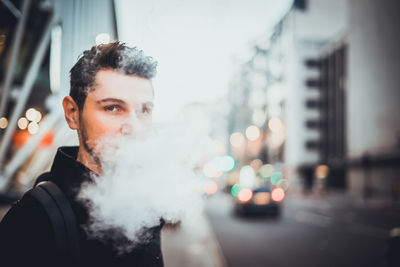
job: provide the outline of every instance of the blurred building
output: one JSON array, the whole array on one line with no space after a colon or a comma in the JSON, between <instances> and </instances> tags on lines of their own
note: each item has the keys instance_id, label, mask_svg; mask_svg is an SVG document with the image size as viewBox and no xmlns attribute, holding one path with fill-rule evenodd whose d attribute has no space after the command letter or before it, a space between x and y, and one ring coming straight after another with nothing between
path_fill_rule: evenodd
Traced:
<instances>
[{"instance_id":1,"label":"blurred building","mask_svg":"<svg viewBox=\"0 0 400 267\"><path fill-rule=\"evenodd\" d=\"M399 198L400 190L400 108L399 104L400 98L398 66L400 61L400 51L398 45L400 38L399 30L400 24L400 18L396 11L400 9L400 2L395 0L373 1L359 1L353 0L348 3L349 12L348 43L349 50L348 55L348 87L346 107L347 111L346 122L347 127L348 185L352 192L367 195L391 195L395 198Z\"/></svg>"},{"instance_id":2,"label":"blurred building","mask_svg":"<svg viewBox=\"0 0 400 267\"><path fill-rule=\"evenodd\" d=\"M230 135L230 152L238 162L236 171L230 175L238 177L234 180L237 184L252 166L257 178L253 180L253 185L268 182L272 173L276 171L283 171L282 166L285 151L286 125L286 110L288 89L290 82L290 58L286 52L291 50L292 39L291 32L287 30L289 21L286 15L267 35L263 35L255 40L248 60L235 62L237 70L233 75L228 96L231 107L228 117L228 131ZM267 175L261 173L269 173Z\"/></svg>"},{"instance_id":3,"label":"blurred building","mask_svg":"<svg viewBox=\"0 0 400 267\"><path fill-rule=\"evenodd\" d=\"M398 197L399 191L400 156L399 133L400 125L399 121L400 109L397 104L400 99L400 93L397 89L400 80L396 70L400 57L400 52L395 44L399 41L398 29L400 20L393 10L399 10L400 4L396 1L374 1L345 0L341 1L295 1L295 7L288 16L292 22L293 42L293 82L288 95L287 116L288 133L286 143L286 163L298 170L307 185L311 187L313 182L323 179L329 188L347 189L351 194L361 196L389 196Z\"/></svg>"},{"instance_id":4,"label":"blurred building","mask_svg":"<svg viewBox=\"0 0 400 267\"><path fill-rule=\"evenodd\" d=\"M232 106L229 133L244 132L250 124L257 124L264 133L263 140L265 146L257 156L246 154L245 163L257 157L262 159L264 164L284 161L286 174L294 186L298 181L306 190L343 189L356 196L400 197L400 145L399 140L400 92L397 88L400 82L397 70L400 54L398 47L400 19L395 13L400 7L400 2L393 0L376 1L348 0L332 1L304 0L294 2L293 7L271 32L255 42L253 58L241 65L232 83L230 95ZM283 129L278 135L283 141L277 146L271 145L273 130L269 125L275 123ZM261 73L262 78L254 77Z\"/></svg>"},{"instance_id":5,"label":"blurred building","mask_svg":"<svg viewBox=\"0 0 400 267\"><path fill-rule=\"evenodd\" d=\"M344 188L346 184L345 162L347 153L346 131L347 51L348 5L347 0L339 1L295 1L293 8L287 16L288 24L287 31L291 32L292 42L286 53L290 59L291 68L288 72L291 82L288 88L287 101L287 135L285 151L285 161L291 176L301 181L306 192L319 185L340 188ZM316 175L316 170L319 165L325 171Z\"/></svg>"},{"instance_id":6,"label":"blurred building","mask_svg":"<svg viewBox=\"0 0 400 267\"><path fill-rule=\"evenodd\" d=\"M32 184L33 179L39 174L48 168L57 147L61 145L72 144L77 144L77 138L67 127L64 121L61 103L63 97L69 94L69 71L83 50L87 49L97 43L102 43L117 39L117 29L113 0L43 0L39 1L25 0L8 0L0 2L0 77L1 83L0 122L1 126L0 161L0 191L4 192L10 190L23 191Z\"/></svg>"}]
</instances>

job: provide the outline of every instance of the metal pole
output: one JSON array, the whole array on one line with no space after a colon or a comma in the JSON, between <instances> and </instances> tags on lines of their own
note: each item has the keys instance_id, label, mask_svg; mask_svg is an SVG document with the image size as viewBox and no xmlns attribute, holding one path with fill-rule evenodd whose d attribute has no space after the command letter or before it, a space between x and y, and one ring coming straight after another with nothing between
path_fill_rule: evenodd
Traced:
<instances>
[{"instance_id":1,"label":"metal pole","mask_svg":"<svg viewBox=\"0 0 400 267\"><path fill-rule=\"evenodd\" d=\"M47 24L41 39L33 60L30 66L23 84L22 88L18 96L18 101L12 113L11 117L9 121L9 126L6 130L4 136L0 145L0 167L3 171L4 165L4 159L6 151L11 140L13 134L17 125L17 121L19 117L25 106L27 100L29 96L33 85L35 81L42 62L45 56L49 42L52 28L58 22L53 12Z\"/></svg>"},{"instance_id":2,"label":"metal pole","mask_svg":"<svg viewBox=\"0 0 400 267\"><path fill-rule=\"evenodd\" d=\"M10 0L4 0L0 1L3 2L3 3L10 11L16 18L20 18L21 14L21 13L14 5Z\"/></svg>"},{"instance_id":3,"label":"metal pole","mask_svg":"<svg viewBox=\"0 0 400 267\"><path fill-rule=\"evenodd\" d=\"M29 8L32 0L24 0L22 4L22 15L19 19L16 31L12 41L10 58L7 69L6 75L4 81L2 85L2 95L0 103L0 118L4 116L8 98L8 94L9 90L12 80L14 74L17 57L20 46L25 29L26 22L28 15Z\"/></svg>"}]
</instances>

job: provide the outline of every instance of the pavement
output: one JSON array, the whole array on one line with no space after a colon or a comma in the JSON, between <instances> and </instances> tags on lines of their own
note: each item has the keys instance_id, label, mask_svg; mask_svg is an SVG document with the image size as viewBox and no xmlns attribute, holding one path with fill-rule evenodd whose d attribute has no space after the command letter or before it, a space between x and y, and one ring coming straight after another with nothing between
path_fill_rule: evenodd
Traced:
<instances>
[{"instance_id":1,"label":"pavement","mask_svg":"<svg viewBox=\"0 0 400 267\"><path fill-rule=\"evenodd\" d=\"M162 248L165 266L170 267L226 267L227 265L221 249L209 222L204 213L205 212L198 212L182 222L179 226L175 227L164 226L161 238L162 240Z\"/></svg>"}]
</instances>

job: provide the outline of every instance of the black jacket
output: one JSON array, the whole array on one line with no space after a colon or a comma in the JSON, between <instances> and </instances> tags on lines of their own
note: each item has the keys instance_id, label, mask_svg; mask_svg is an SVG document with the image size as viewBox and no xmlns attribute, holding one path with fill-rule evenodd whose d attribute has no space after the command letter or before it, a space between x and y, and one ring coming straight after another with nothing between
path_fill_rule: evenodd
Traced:
<instances>
[{"instance_id":1,"label":"black jacket","mask_svg":"<svg viewBox=\"0 0 400 267\"><path fill-rule=\"evenodd\" d=\"M50 172L40 176L37 180L52 180L65 193L75 213L79 227L81 267L94 266L98 267L103 266L111 267L118 266L132 266L159 267L163 266L163 262L160 245L160 232L163 224L147 230L151 237L150 242L145 245L137 246L133 251L120 255L114 249L111 241L103 241L89 238L83 228L88 220L88 211L84 204L76 200L76 196L82 183L91 179L90 175L91 171L76 160L78 147L60 147L57 153ZM57 263L54 240L50 222L41 206L31 198L23 198L8 211L0 225L0 266L27 266L54 267Z\"/></svg>"}]
</instances>

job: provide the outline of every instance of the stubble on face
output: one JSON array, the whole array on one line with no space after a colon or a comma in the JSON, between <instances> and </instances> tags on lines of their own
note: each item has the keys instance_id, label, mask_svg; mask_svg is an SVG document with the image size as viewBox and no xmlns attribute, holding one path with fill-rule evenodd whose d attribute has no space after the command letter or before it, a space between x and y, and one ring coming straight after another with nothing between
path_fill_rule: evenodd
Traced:
<instances>
[{"instance_id":1,"label":"stubble on face","mask_svg":"<svg viewBox=\"0 0 400 267\"><path fill-rule=\"evenodd\" d=\"M96 149L93 147L90 146L95 145L97 145L92 142L94 141L89 140L86 132L86 128L82 121L80 121L80 133L82 146L86 153L89 154L98 166L101 166L101 161L100 156L96 153Z\"/></svg>"}]
</instances>

